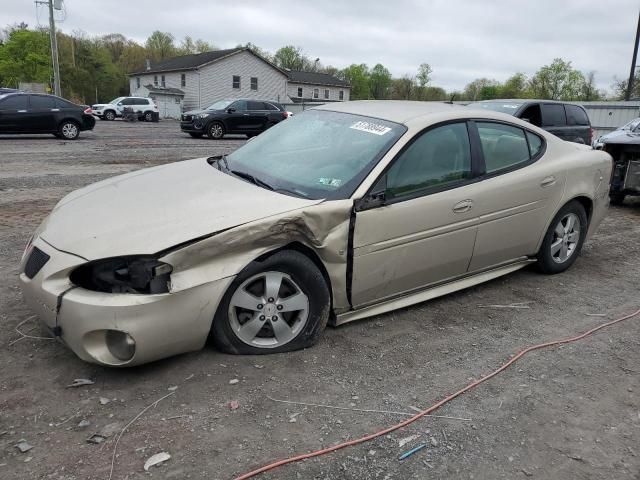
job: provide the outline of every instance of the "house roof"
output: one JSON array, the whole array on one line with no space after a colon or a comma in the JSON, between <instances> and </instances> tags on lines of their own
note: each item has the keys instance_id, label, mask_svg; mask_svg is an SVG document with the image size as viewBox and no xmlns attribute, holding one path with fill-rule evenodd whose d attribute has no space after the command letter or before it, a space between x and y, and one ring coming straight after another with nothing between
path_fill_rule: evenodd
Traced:
<instances>
[{"instance_id":1,"label":"house roof","mask_svg":"<svg viewBox=\"0 0 640 480\"><path fill-rule=\"evenodd\" d=\"M168 59L152 65L150 69L146 70L144 69L131 72L127 75L135 75L176 71L194 70L206 65L236 54L243 51L247 51L272 66L272 67L286 75L288 73L254 52L247 47L229 49L212 51L195 54L184 55Z\"/></svg>"},{"instance_id":2,"label":"house roof","mask_svg":"<svg viewBox=\"0 0 640 480\"><path fill-rule=\"evenodd\" d=\"M185 92L177 88L167 87L157 87L150 84L144 86L150 93L172 95L184 96Z\"/></svg>"},{"instance_id":3,"label":"house roof","mask_svg":"<svg viewBox=\"0 0 640 480\"><path fill-rule=\"evenodd\" d=\"M298 83L318 85L335 86L349 88L350 86L348 82L339 79L332 75L324 73L299 71L293 70L287 70L287 74L291 83Z\"/></svg>"}]
</instances>

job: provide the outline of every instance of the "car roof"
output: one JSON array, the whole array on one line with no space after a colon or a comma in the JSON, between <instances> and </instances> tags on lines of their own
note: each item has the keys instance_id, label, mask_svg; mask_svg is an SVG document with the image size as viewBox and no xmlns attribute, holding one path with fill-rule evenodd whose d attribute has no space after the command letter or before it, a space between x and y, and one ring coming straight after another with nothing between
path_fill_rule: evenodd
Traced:
<instances>
[{"instance_id":1,"label":"car roof","mask_svg":"<svg viewBox=\"0 0 640 480\"><path fill-rule=\"evenodd\" d=\"M469 111L466 107L459 105L441 102L402 101L397 100L363 100L359 101L337 102L330 103L315 107L313 109L335 111L378 118L398 123L406 123L413 118L426 116L432 114L438 114L459 111Z\"/></svg>"},{"instance_id":2,"label":"car roof","mask_svg":"<svg viewBox=\"0 0 640 480\"><path fill-rule=\"evenodd\" d=\"M565 101L545 99L491 99L489 100L482 100L471 102L474 103L500 103L507 102L516 104L537 103L546 103L565 104L581 106L579 104L569 101Z\"/></svg>"}]
</instances>

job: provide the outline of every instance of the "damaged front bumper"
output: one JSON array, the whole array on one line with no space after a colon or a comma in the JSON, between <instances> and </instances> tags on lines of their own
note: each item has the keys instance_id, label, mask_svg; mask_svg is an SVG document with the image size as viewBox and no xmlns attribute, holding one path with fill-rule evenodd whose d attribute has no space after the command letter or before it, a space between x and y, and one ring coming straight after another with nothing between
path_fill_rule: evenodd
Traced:
<instances>
[{"instance_id":1,"label":"damaged front bumper","mask_svg":"<svg viewBox=\"0 0 640 480\"><path fill-rule=\"evenodd\" d=\"M93 291L74 285L70 280L71 272L87 261L83 258L57 250L41 238L36 238L25 256L21 270L20 279L25 300L44 325L57 335L81 359L89 362L111 366L131 366L145 363L177 354L201 349L205 344L217 306L233 277L228 277L175 292L155 294L110 293ZM34 248L43 253L48 258L36 273L25 269Z\"/></svg>"}]
</instances>

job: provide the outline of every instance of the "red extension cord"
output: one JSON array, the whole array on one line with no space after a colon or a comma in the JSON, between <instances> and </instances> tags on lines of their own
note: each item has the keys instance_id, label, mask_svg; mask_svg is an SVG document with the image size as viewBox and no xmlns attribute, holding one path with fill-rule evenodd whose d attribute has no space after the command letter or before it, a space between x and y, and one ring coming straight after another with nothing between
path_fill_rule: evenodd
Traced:
<instances>
[{"instance_id":1,"label":"red extension cord","mask_svg":"<svg viewBox=\"0 0 640 480\"><path fill-rule=\"evenodd\" d=\"M527 347L497 369L491 373L471 383L421 412L406 420L371 434L326 448L277 461L236 477L235 480L245 480L284 465L319 456L350 446L361 444L404 427L431 413L452 400L497 375L521 358L532 351L544 348L578 341L600 330L639 315L640 309L632 313L612 321L597 326L577 336L543 343Z\"/></svg>"}]
</instances>

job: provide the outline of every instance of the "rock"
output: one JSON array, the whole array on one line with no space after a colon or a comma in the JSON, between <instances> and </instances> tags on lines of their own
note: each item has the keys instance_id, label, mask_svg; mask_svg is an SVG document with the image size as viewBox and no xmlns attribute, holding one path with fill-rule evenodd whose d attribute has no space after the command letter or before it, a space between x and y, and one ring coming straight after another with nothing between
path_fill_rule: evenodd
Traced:
<instances>
[{"instance_id":1,"label":"rock","mask_svg":"<svg viewBox=\"0 0 640 480\"><path fill-rule=\"evenodd\" d=\"M533 476L533 473L525 469L522 469L522 471L525 475L525 476L529 477Z\"/></svg>"},{"instance_id":2,"label":"rock","mask_svg":"<svg viewBox=\"0 0 640 480\"><path fill-rule=\"evenodd\" d=\"M78 423L77 428L82 429L88 428L87 427L91 424L88 420L84 419Z\"/></svg>"},{"instance_id":3,"label":"rock","mask_svg":"<svg viewBox=\"0 0 640 480\"><path fill-rule=\"evenodd\" d=\"M171 386L166 390L171 391L176 391L178 387L176 386Z\"/></svg>"},{"instance_id":4,"label":"rock","mask_svg":"<svg viewBox=\"0 0 640 480\"><path fill-rule=\"evenodd\" d=\"M229 384L234 385L234 384L238 384L239 383L239 379L235 378L230 380L229 379Z\"/></svg>"},{"instance_id":5,"label":"rock","mask_svg":"<svg viewBox=\"0 0 640 480\"><path fill-rule=\"evenodd\" d=\"M25 453L31 450L34 447L29 444L23 439L21 439L18 444L14 445L20 452L21 453Z\"/></svg>"},{"instance_id":6,"label":"rock","mask_svg":"<svg viewBox=\"0 0 640 480\"><path fill-rule=\"evenodd\" d=\"M97 433L105 438L111 437L112 436L120 431L120 425L118 422L114 422L106 425Z\"/></svg>"},{"instance_id":7,"label":"rock","mask_svg":"<svg viewBox=\"0 0 640 480\"><path fill-rule=\"evenodd\" d=\"M110 403L110 399L109 399L105 397L100 397L99 399L99 403L102 405L108 405L106 404Z\"/></svg>"},{"instance_id":8,"label":"rock","mask_svg":"<svg viewBox=\"0 0 640 480\"><path fill-rule=\"evenodd\" d=\"M232 410L237 410L239 407L240 406L238 401L236 400L234 400L229 402L229 408Z\"/></svg>"},{"instance_id":9,"label":"rock","mask_svg":"<svg viewBox=\"0 0 640 480\"><path fill-rule=\"evenodd\" d=\"M74 379L72 383L66 386L66 388L76 388L81 386L92 385L96 382L89 379L86 379L80 378L78 379Z\"/></svg>"},{"instance_id":10,"label":"rock","mask_svg":"<svg viewBox=\"0 0 640 480\"><path fill-rule=\"evenodd\" d=\"M414 435L413 435L406 437L405 437L399 440L398 443L399 448L401 448L408 443L409 443L419 438L421 436L418 434Z\"/></svg>"},{"instance_id":11,"label":"rock","mask_svg":"<svg viewBox=\"0 0 640 480\"><path fill-rule=\"evenodd\" d=\"M254 364L254 367L258 369L260 369L264 368L264 365L256 364Z\"/></svg>"},{"instance_id":12,"label":"rock","mask_svg":"<svg viewBox=\"0 0 640 480\"><path fill-rule=\"evenodd\" d=\"M105 439L106 438L99 434L94 434L87 438L86 441L87 443L98 444L102 443Z\"/></svg>"},{"instance_id":13,"label":"rock","mask_svg":"<svg viewBox=\"0 0 640 480\"><path fill-rule=\"evenodd\" d=\"M31 456L27 457L24 459L24 463L27 463L31 461L33 457L29 457Z\"/></svg>"},{"instance_id":14,"label":"rock","mask_svg":"<svg viewBox=\"0 0 640 480\"><path fill-rule=\"evenodd\" d=\"M429 441L430 441L430 444L434 447L438 447L439 443L435 437L431 437Z\"/></svg>"},{"instance_id":15,"label":"rock","mask_svg":"<svg viewBox=\"0 0 640 480\"><path fill-rule=\"evenodd\" d=\"M170 459L171 455L166 452L161 452L152 456L145 462L144 467L144 471L148 471L150 467L160 464Z\"/></svg>"}]
</instances>

